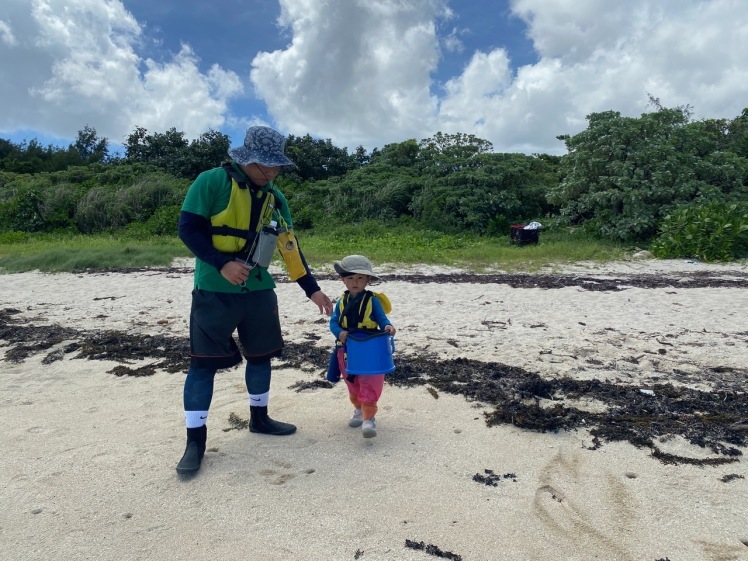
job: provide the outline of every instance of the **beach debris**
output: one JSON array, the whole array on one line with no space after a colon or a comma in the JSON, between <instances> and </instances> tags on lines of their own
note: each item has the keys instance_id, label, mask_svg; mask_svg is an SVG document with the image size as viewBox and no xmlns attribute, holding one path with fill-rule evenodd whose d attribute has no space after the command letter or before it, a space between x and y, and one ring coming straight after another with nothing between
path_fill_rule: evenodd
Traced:
<instances>
[{"instance_id":1,"label":"beach debris","mask_svg":"<svg viewBox=\"0 0 748 561\"><path fill-rule=\"evenodd\" d=\"M46 356L42 360L42 364L49 364L63 359L65 354L63 349L57 349L52 351Z\"/></svg>"},{"instance_id":2,"label":"beach debris","mask_svg":"<svg viewBox=\"0 0 748 561\"><path fill-rule=\"evenodd\" d=\"M298 381L288 387L288 389L294 389L298 393L302 391L314 389L329 389L333 387L332 383L326 380L318 380L306 381Z\"/></svg>"},{"instance_id":3,"label":"beach debris","mask_svg":"<svg viewBox=\"0 0 748 561\"><path fill-rule=\"evenodd\" d=\"M249 425L249 419L243 419L233 412L231 412L229 416L228 420L230 427L222 430L225 432L232 430L239 430L248 429Z\"/></svg>"},{"instance_id":4,"label":"beach debris","mask_svg":"<svg viewBox=\"0 0 748 561\"><path fill-rule=\"evenodd\" d=\"M462 561L462 557L454 553L447 551L443 551L438 547L432 544L426 544L422 541L418 542L407 539L405 541L405 546L411 549L418 550L422 550L431 555L437 557L448 559L452 561Z\"/></svg>"},{"instance_id":5,"label":"beach debris","mask_svg":"<svg viewBox=\"0 0 748 561\"><path fill-rule=\"evenodd\" d=\"M113 374L118 377L127 376L140 377L151 376L156 373L156 368L152 365L146 365L134 369L123 365L119 365L106 372Z\"/></svg>"},{"instance_id":6,"label":"beach debris","mask_svg":"<svg viewBox=\"0 0 748 561\"><path fill-rule=\"evenodd\" d=\"M655 394L655 392L653 390L641 388L640 387L639 392L646 395L654 396Z\"/></svg>"},{"instance_id":7,"label":"beach debris","mask_svg":"<svg viewBox=\"0 0 748 561\"><path fill-rule=\"evenodd\" d=\"M354 560L358 560L359 559L363 556L364 552L363 550L359 549L357 549L354 555Z\"/></svg>"},{"instance_id":8,"label":"beach debris","mask_svg":"<svg viewBox=\"0 0 748 561\"><path fill-rule=\"evenodd\" d=\"M515 288L527 288L558 289L568 287L578 287L583 290L594 291L619 291L631 288L672 288L674 281L673 276L648 274L628 275L623 278L598 277L569 275L508 273L502 274L449 273L445 274L382 275L382 281L402 281L412 284L437 283L505 284ZM708 271L696 271L686 273L681 276L684 282L679 282L678 289L722 287L745 288L748 284L748 275L741 273L734 274L729 278L713 277ZM319 280L336 280L333 275L314 275ZM276 282L290 282L286 279L279 278Z\"/></svg>"},{"instance_id":9,"label":"beach debris","mask_svg":"<svg viewBox=\"0 0 748 561\"><path fill-rule=\"evenodd\" d=\"M727 483L733 481L737 479L744 479L744 475L736 474L732 473L734 474L727 474L720 478L720 481Z\"/></svg>"},{"instance_id":10,"label":"beach debris","mask_svg":"<svg viewBox=\"0 0 748 561\"><path fill-rule=\"evenodd\" d=\"M699 459L677 457L661 453L653 454L654 458L664 462L677 464L716 465L735 461L742 454L738 448L748 445L748 433L740 428L748 406L748 395L741 391L706 391L668 384L654 384L649 388L658 396L657 400L620 381L578 380L567 377L547 379L518 367L463 358L441 359L424 354L416 356L401 357L394 372L387 377L390 384L401 386L431 385L441 392L463 395L469 401L494 406L493 410L484 413L487 425L512 424L520 428L541 432L553 432L583 427L589 430L595 444L592 449L600 448L604 442L628 441L635 446L653 448L655 440L664 434L680 435L692 444L727 457ZM593 400L606 406L605 411L598 413L580 410L569 404L579 400Z\"/></svg>"},{"instance_id":11,"label":"beach debris","mask_svg":"<svg viewBox=\"0 0 748 561\"><path fill-rule=\"evenodd\" d=\"M400 355L395 359L396 370L386 378L391 385L403 387L429 386L439 393L462 395L468 402L481 404L487 408L483 415L487 425L510 424L526 430L545 432L583 428L589 431L596 450L606 442L628 441L635 446L653 448L656 440L665 434L679 435L694 445L711 450L724 458L681 458L656 451L651 457L670 464L717 465L737 461L742 452L737 448L748 446L748 426L745 413L748 409L748 395L744 390L746 369L722 367L700 370L696 365L682 376L694 381L715 380L719 385L717 390L700 390L683 385L653 384L648 388L658 396L656 400L623 380L602 381L595 379L580 380L568 377L547 379L520 367L465 358L442 359L424 349L416 354ZM5 342L3 359L7 362L22 362L29 356L62 348L67 358L114 361L126 366L115 370L119 375L148 376L152 371L186 372L189 365L189 341L187 337L142 334L120 331L79 330L58 325L38 325L13 308L0 309L0 341ZM286 343L278 361L282 367L317 370L329 362L329 349L310 341ZM603 412L582 411L572 405L580 400L597 402L605 406ZM138 369L131 365L145 359L151 363ZM308 387L327 388L319 383Z\"/></svg>"},{"instance_id":12,"label":"beach debris","mask_svg":"<svg viewBox=\"0 0 748 561\"><path fill-rule=\"evenodd\" d=\"M489 469L484 469L484 474L478 473L474 474L471 480L484 484L488 486L497 487L499 483L502 479L508 479L516 483L516 475L513 473L507 473L502 476Z\"/></svg>"},{"instance_id":13,"label":"beach debris","mask_svg":"<svg viewBox=\"0 0 748 561\"><path fill-rule=\"evenodd\" d=\"M686 464L703 466L708 465L714 466L737 462L739 461L736 455L741 455L741 451L735 450L738 454L733 454L732 457L700 458L693 458L675 455L663 452L655 446L652 446L652 456L656 458L666 465L675 465Z\"/></svg>"},{"instance_id":14,"label":"beach debris","mask_svg":"<svg viewBox=\"0 0 748 561\"><path fill-rule=\"evenodd\" d=\"M434 398L434 399L438 399L439 397L437 390L430 386L429 387L428 385L427 390Z\"/></svg>"}]
</instances>

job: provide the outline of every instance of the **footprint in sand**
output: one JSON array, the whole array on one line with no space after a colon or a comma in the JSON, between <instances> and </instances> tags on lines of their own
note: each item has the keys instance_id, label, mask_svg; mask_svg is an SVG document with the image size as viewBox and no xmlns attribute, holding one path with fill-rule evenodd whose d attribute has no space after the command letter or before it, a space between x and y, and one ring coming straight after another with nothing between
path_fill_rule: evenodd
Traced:
<instances>
[{"instance_id":1,"label":"footprint in sand","mask_svg":"<svg viewBox=\"0 0 748 561\"><path fill-rule=\"evenodd\" d=\"M583 473L583 453L579 451L567 451L561 450L542 470L533 503L534 510L539 519L554 533L571 544L583 545L590 554L595 553L601 558L613 558L627 560L633 558L622 537L630 534L627 530L631 520L635 520L636 504L622 480L610 473L600 480L593 494ZM596 502L601 502L605 508L598 510L590 506ZM606 512L605 518L601 520L596 512Z\"/></svg>"},{"instance_id":2,"label":"footprint in sand","mask_svg":"<svg viewBox=\"0 0 748 561\"><path fill-rule=\"evenodd\" d=\"M271 463L276 467L260 470L259 472L271 485L282 485L295 478L297 474L292 472L292 465L287 462L279 460L271 460ZM302 472L308 475L314 473L316 470L309 468Z\"/></svg>"}]
</instances>

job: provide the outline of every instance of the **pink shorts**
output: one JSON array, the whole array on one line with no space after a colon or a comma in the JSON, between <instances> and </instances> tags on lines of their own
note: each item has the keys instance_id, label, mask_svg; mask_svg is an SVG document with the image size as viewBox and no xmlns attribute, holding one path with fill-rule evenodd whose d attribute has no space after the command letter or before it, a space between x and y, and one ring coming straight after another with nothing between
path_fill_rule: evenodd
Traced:
<instances>
[{"instance_id":1,"label":"pink shorts","mask_svg":"<svg viewBox=\"0 0 748 561\"><path fill-rule=\"evenodd\" d=\"M385 374L367 375L355 375L353 382L349 381L349 376L346 371L345 354L344 349L340 348L337 355L341 373L351 396L361 403L376 404L382 395Z\"/></svg>"}]
</instances>

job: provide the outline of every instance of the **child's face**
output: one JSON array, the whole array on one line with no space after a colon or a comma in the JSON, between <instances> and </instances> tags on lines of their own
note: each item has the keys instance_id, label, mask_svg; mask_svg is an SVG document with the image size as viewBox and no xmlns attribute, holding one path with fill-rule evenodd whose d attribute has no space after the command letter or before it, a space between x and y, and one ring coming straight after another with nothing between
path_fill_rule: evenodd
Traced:
<instances>
[{"instance_id":1,"label":"child's face","mask_svg":"<svg viewBox=\"0 0 748 561\"><path fill-rule=\"evenodd\" d=\"M347 289L351 295L356 295L364 291L370 279L369 275L357 274L347 276L345 277L341 277Z\"/></svg>"}]
</instances>

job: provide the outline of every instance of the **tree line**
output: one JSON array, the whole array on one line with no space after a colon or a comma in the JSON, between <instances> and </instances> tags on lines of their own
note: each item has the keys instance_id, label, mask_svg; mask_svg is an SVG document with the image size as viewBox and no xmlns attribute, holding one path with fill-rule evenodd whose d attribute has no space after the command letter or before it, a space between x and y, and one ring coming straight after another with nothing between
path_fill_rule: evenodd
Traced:
<instances>
[{"instance_id":1,"label":"tree line","mask_svg":"<svg viewBox=\"0 0 748 561\"><path fill-rule=\"evenodd\" d=\"M690 106L667 108L651 97L653 110L638 117L624 117L614 110L587 115L587 128L578 134L558 136L568 149L565 155L494 153L492 143L468 134L438 134L423 140L410 139L367 152L362 146L351 153L327 140L288 135L285 153L296 163L275 181L291 202L297 228L310 230L330 224L363 223L368 220L410 224L434 230L497 236L508 235L509 224L538 220L547 228L571 227L614 240L647 246L659 255L725 260L747 255L748 249L748 107L737 118L692 120ZM212 130L191 141L173 128L163 133L151 133L139 126L125 139L125 155L109 155L108 142L87 125L68 148L41 147L36 141L17 144L0 139L0 234L61 230L88 233L124 230L133 235L174 235L180 204L191 181L202 171L217 166L228 157L229 137Z\"/></svg>"}]
</instances>

